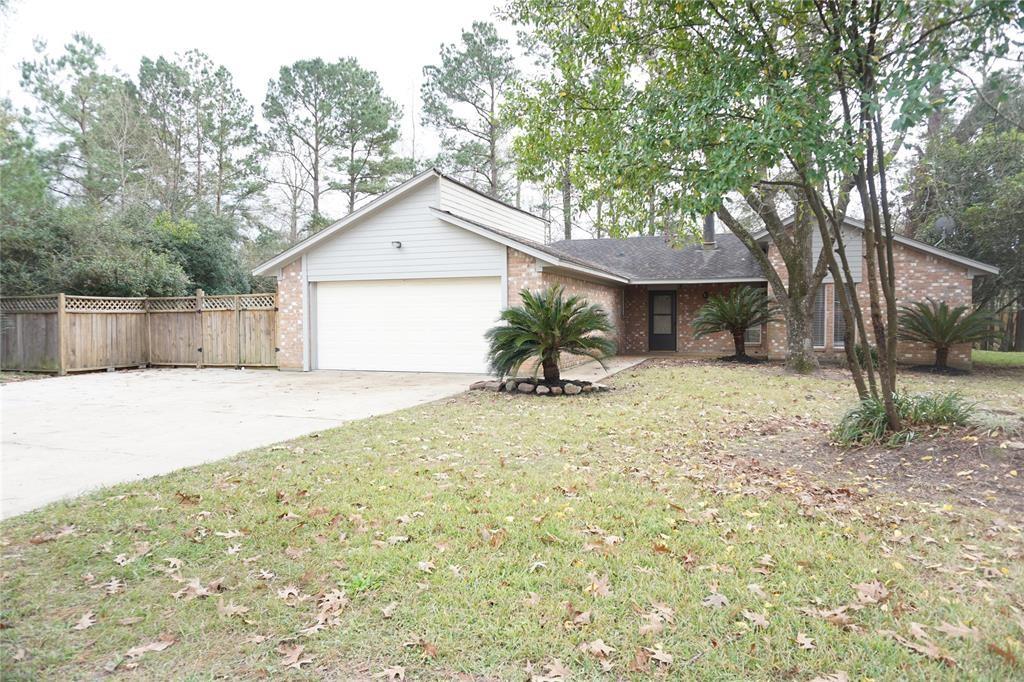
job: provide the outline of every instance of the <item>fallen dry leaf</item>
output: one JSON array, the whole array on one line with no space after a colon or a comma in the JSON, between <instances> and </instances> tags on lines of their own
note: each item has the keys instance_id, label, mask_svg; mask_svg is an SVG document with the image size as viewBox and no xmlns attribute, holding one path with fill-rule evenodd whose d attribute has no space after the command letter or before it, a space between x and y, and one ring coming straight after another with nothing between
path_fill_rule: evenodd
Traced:
<instances>
[{"instance_id":1,"label":"fallen dry leaf","mask_svg":"<svg viewBox=\"0 0 1024 682\"><path fill-rule=\"evenodd\" d=\"M589 583L585 588L585 592L602 597L607 597L611 595L610 580L608 574L599 577L592 573L588 576Z\"/></svg>"},{"instance_id":2,"label":"fallen dry leaf","mask_svg":"<svg viewBox=\"0 0 1024 682\"><path fill-rule=\"evenodd\" d=\"M816 677L809 681L811 682L849 682L849 675L844 671L837 671L835 672Z\"/></svg>"},{"instance_id":3,"label":"fallen dry leaf","mask_svg":"<svg viewBox=\"0 0 1024 682\"><path fill-rule=\"evenodd\" d=\"M607 659L616 649L606 644L601 639L597 639L590 642L585 642L579 645L580 650L593 656L600 659Z\"/></svg>"},{"instance_id":4,"label":"fallen dry leaf","mask_svg":"<svg viewBox=\"0 0 1024 682\"><path fill-rule=\"evenodd\" d=\"M64 525L50 531L43 532L33 536L28 540L32 544L40 544L53 541L74 534L76 529L74 525Z\"/></svg>"},{"instance_id":5,"label":"fallen dry leaf","mask_svg":"<svg viewBox=\"0 0 1024 682\"><path fill-rule=\"evenodd\" d=\"M810 637L804 633L797 633L796 641L801 649L809 650L813 650L816 646L814 639Z\"/></svg>"},{"instance_id":6,"label":"fallen dry leaf","mask_svg":"<svg viewBox=\"0 0 1024 682\"><path fill-rule=\"evenodd\" d=\"M960 622L956 626L948 623L944 621L934 629L950 637L979 641L981 637L981 633L977 628L969 627Z\"/></svg>"},{"instance_id":7,"label":"fallen dry leaf","mask_svg":"<svg viewBox=\"0 0 1024 682\"><path fill-rule=\"evenodd\" d=\"M82 615L81 617L73 627L74 630L84 630L96 624L97 620L93 612L89 611Z\"/></svg>"},{"instance_id":8,"label":"fallen dry leaf","mask_svg":"<svg viewBox=\"0 0 1024 682\"><path fill-rule=\"evenodd\" d=\"M931 640L927 639L920 639L913 641L902 636L895 632L888 630L881 630L878 634L888 636L909 649L920 654L932 659L941 661L947 665L951 666L955 666L955 661Z\"/></svg>"},{"instance_id":9,"label":"fallen dry leaf","mask_svg":"<svg viewBox=\"0 0 1024 682\"><path fill-rule=\"evenodd\" d=\"M128 650L125 655L128 658L139 658L149 652L157 652L165 650L176 642L176 638L172 635L166 633L159 636L157 640L144 644L139 645Z\"/></svg>"},{"instance_id":10,"label":"fallen dry leaf","mask_svg":"<svg viewBox=\"0 0 1024 682\"><path fill-rule=\"evenodd\" d=\"M231 617L243 615L249 611L249 608L234 604L234 602L229 600L228 604L225 604L221 596L218 600L217 609L219 614L226 617Z\"/></svg>"},{"instance_id":11,"label":"fallen dry leaf","mask_svg":"<svg viewBox=\"0 0 1024 682\"><path fill-rule=\"evenodd\" d=\"M756 627L765 628L769 627L769 621L760 613L745 610L741 612L743 616Z\"/></svg>"},{"instance_id":12,"label":"fallen dry leaf","mask_svg":"<svg viewBox=\"0 0 1024 682\"><path fill-rule=\"evenodd\" d=\"M725 596L717 592L713 592L706 596L701 602L703 606L714 608L723 608L728 605L729 601Z\"/></svg>"},{"instance_id":13,"label":"fallen dry leaf","mask_svg":"<svg viewBox=\"0 0 1024 682\"><path fill-rule=\"evenodd\" d=\"M571 676L571 671L558 659L552 659L542 667L542 675L531 675L531 682L563 682Z\"/></svg>"},{"instance_id":14,"label":"fallen dry leaf","mask_svg":"<svg viewBox=\"0 0 1024 682\"><path fill-rule=\"evenodd\" d=\"M379 679L382 678L386 680L395 680L400 681L405 679L405 668L401 666L391 666L374 675L374 677Z\"/></svg>"},{"instance_id":15,"label":"fallen dry leaf","mask_svg":"<svg viewBox=\"0 0 1024 682\"><path fill-rule=\"evenodd\" d=\"M666 667L670 665L673 661L673 656L667 652L664 651L661 644L657 644L653 647L644 647L644 649L652 660Z\"/></svg>"},{"instance_id":16,"label":"fallen dry leaf","mask_svg":"<svg viewBox=\"0 0 1024 682\"><path fill-rule=\"evenodd\" d=\"M312 664L313 658L307 655L303 655L304 646L296 644L292 645L283 644L278 647L278 651L282 656L281 664L288 669L293 669L300 670L303 665Z\"/></svg>"},{"instance_id":17,"label":"fallen dry leaf","mask_svg":"<svg viewBox=\"0 0 1024 682\"><path fill-rule=\"evenodd\" d=\"M851 586L857 593L857 598L860 603L867 604L873 604L880 603L886 600L890 594L888 589L878 581L871 581L873 582L853 584Z\"/></svg>"}]
</instances>

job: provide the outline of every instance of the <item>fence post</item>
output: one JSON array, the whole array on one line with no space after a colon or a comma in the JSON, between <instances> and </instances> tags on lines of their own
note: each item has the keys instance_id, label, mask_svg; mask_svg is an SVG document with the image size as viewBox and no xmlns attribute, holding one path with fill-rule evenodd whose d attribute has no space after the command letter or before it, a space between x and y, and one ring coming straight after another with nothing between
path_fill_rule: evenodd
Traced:
<instances>
[{"instance_id":1,"label":"fence post","mask_svg":"<svg viewBox=\"0 0 1024 682\"><path fill-rule=\"evenodd\" d=\"M235 318L236 326L236 367L241 367L242 353L242 341L241 306L240 295L235 295L234 298Z\"/></svg>"},{"instance_id":2,"label":"fence post","mask_svg":"<svg viewBox=\"0 0 1024 682\"><path fill-rule=\"evenodd\" d=\"M57 294L57 368L59 376L64 376L67 372L66 348L67 344L67 327L66 298L64 293Z\"/></svg>"},{"instance_id":3,"label":"fence post","mask_svg":"<svg viewBox=\"0 0 1024 682\"><path fill-rule=\"evenodd\" d=\"M152 340L151 319L149 300L150 300L147 296L143 301L143 305L145 325L145 345L144 364L147 368L152 360Z\"/></svg>"},{"instance_id":4,"label":"fence post","mask_svg":"<svg viewBox=\"0 0 1024 682\"><path fill-rule=\"evenodd\" d=\"M196 340L199 345L197 349L198 355L196 367L203 368L203 355L205 331L203 319L204 293L203 289L196 289L195 294L195 300L197 327Z\"/></svg>"}]
</instances>

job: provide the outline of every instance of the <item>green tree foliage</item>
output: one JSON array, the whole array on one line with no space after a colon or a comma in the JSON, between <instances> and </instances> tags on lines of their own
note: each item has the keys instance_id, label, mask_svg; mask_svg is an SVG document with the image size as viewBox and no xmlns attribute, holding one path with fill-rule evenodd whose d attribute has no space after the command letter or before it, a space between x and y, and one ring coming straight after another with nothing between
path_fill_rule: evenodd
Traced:
<instances>
[{"instance_id":1,"label":"green tree foliage","mask_svg":"<svg viewBox=\"0 0 1024 682\"><path fill-rule=\"evenodd\" d=\"M729 332L733 338L736 359L748 358L745 348L745 333L747 329L764 325L776 318L778 307L769 301L765 290L757 287L743 286L735 286L725 295L713 295L698 311L692 323L696 338L723 332Z\"/></svg>"},{"instance_id":2,"label":"green tree foliage","mask_svg":"<svg viewBox=\"0 0 1024 682\"><path fill-rule=\"evenodd\" d=\"M927 117L933 107L929 94L954 68L981 52L997 56L1009 48L1005 25L1020 18L1020 7L1010 0L948 3L931 0L884 0L794 3L781 0L607 3L600 0L512 0L508 11L513 19L533 27L559 64L583 61L581 82L571 93L571 107L599 113L604 121L586 141L598 157L591 165L609 183L630 188L637 197L650 195L653 188L668 187L692 216L715 211L761 264L786 317L789 334L788 364L796 370L817 366L809 341L809 320L816 284L829 272L838 283L852 283L840 228L854 191L865 220L865 279L869 293L871 326L879 352L878 386L869 367L870 386L885 402L893 430L900 422L890 398L895 387L895 275L892 251L894 223L889 203L888 157L901 143L904 132ZM760 221L786 265L786 282L753 238L751 231L729 210L729 195L739 195ZM838 288L846 325L866 339L865 323L844 286ZM868 387L851 348L847 351L859 395L868 395ZM795 229L787 229L780 217L780 203L796 206ZM808 254L811 234L816 230L823 240L820 254Z\"/></svg>"},{"instance_id":3,"label":"green tree foliage","mask_svg":"<svg viewBox=\"0 0 1024 682\"><path fill-rule=\"evenodd\" d=\"M501 109L506 97L518 74L508 43L498 35L494 25L488 22L474 22L471 29L463 32L461 45L452 44L442 45L439 64L426 66L423 70L425 81L422 87L423 123L438 130L445 151L440 160L444 167L494 197L504 198L509 194L504 173L509 164L504 144L509 131L509 120L502 115Z\"/></svg>"},{"instance_id":4,"label":"green tree foliage","mask_svg":"<svg viewBox=\"0 0 1024 682\"><path fill-rule=\"evenodd\" d=\"M510 307L501 313L500 324L485 332L489 345L488 361L490 367L499 377L514 376L525 363L536 360L542 370L545 383L557 383L560 379L559 360L562 353L587 356L600 361L615 353L615 344L607 335L613 332L614 328L606 311L599 304L592 304L576 295L566 297L561 286L552 286L534 293L524 289L520 294L522 305Z\"/></svg>"},{"instance_id":5,"label":"green tree foliage","mask_svg":"<svg viewBox=\"0 0 1024 682\"><path fill-rule=\"evenodd\" d=\"M394 157L393 147L398 138L399 107L383 94L377 75L362 68L354 58L330 62L318 58L299 61L281 68L277 79L269 83L262 109L269 125L267 143L269 151L278 161L273 181L285 189L296 212L302 205L301 198L308 197L310 204L309 231L315 231L332 222L323 214L322 197L332 191L345 190L350 212L359 197L380 192L395 175L408 171L407 165ZM327 171L334 169L338 177Z\"/></svg>"},{"instance_id":6,"label":"green tree foliage","mask_svg":"<svg viewBox=\"0 0 1024 682\"><path fill-rule=\"evenodd\" d=\"M47 154L47 162L52 168L52 188L61 195L100 205L122 199L128 185L138 178L144 163L139 143L143 123L135 88L123 75L105 71L103 66L104 50L87 36L76 33L62 55L55 58L45 54L45 44L38 42L39 59L21 64L23 88L35 97L38 104L33 120L39 135L54 142Z\"/></svg>"},{"instance_id":7,"label":"green tree foliage","mask_svg":"<svg viewBox=\"0 0 1024 682\"><path fill-rule=\"evenodd\" d=\"M103 49L86 36L76 35L58 58L46 54L42 44L38 59L22 64L22 86L36 98L36 109L19 121L5 104L2 110L0 219L2 223L0 271L5 295L57 292L102 295L177 295L199 286L212 293L247 291L250 284L243 262L249 198L260 188L253 113L226 71L195 50L175 59L143 59L137 84L105 67Z\"/></svg>"},{"instance_id":8,"label":"green tree foliage","mask_svg":"<svg viewBox=\"0 0 1024 682\"><path fill-rule=\"evenodd\" d=\"M343 87L340 64L334 64L318 59L302 60L281 68L277 79L270 81L263 105L264 116L269 124L267 140L271 154L290 158L309 182L303 191L309 196L312 204L310 221L315 230L331 222L322 213L321 201L324 194L331 190L326 170L338 148L340 132L337 109Z\"/></svg>"},{"instance_id":9,"label":"green tree foliage","mask_svg":"<svg viewBox=\"0 0 1024 682\"><path fill-rule=\"evenodd\" d=\"M159 199L160 208L176 216L209 205L215 213L241 211L248 198L261 189L261 171L257 132L251 107L234 84L231 75L224 67L215 65L203 52L191 50L173 60L143 58L139 74L139 92L150 123L149 175L152 193Z\"/></svg>"},{"instance_id":10,"label":"green tree foliage","mask_svg":"<svg viewBox=\"0 0 1024 682\"><path fill-rule=\"evenodd\" d=\"M989 338L994 335L993 329L997 321L990 312L982 310L969 310L968 306L957 306L951 309L945 301L938 301L930 298L925 301L919 301L900 308L898 333L901 340L922 343L935 348L935 366L944 369L948 366L948 355L951 348L959 344L971 343Z\"/></svg>"},{"instance_id":11,"label":"green tree foliage","mask_svg":"<svg viewBox=\"0 0 1024 682\"><path fill-rule=\"evenodd\" d=\"M385 95L376 73L362 68L353 58L341 61L343 91L338 107L340 153L332 162L339 175L333 186L345 193L349 212L353 211L358 200L363 197L383 193L395 177L411 175L413 169L411 160L396 156L393 148L400 136L401 107Z\"/></svg>"},{"instance_id":12,"label":"green tree foliage","mask_svg":"<svg viewBox=\"0 0 1024 682\"><path fill-rule=\"evenodd\" d=\"M1019 73L995 72L967 96L967 105L960 118L946 117L937 129L914 168L909 187L911 193L907 225L914 228L914 237L1000 268L999 275L981 278L975 292L977 302L994 310L1009 310L1020 316L1024 307L1024 79ZM1019 349L1024 349L1024 322L1018 322L1015 339Z\"/></svg>"}]
</instances>

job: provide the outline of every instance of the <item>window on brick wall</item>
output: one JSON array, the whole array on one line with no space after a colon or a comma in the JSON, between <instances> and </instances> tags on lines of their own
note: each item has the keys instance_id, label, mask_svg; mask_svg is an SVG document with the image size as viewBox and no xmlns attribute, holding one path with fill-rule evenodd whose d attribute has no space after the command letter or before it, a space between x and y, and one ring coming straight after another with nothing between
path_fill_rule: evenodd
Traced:
<instances>
[{"instance_id":1,"label":"window on brick wall","mask_svg":"<svg viewBox=\"0 0 1024 682\"><path fill-rule=\"evenodd\" d=\"M824 286L820 285L816 291L813 312L811 333L812 343L815 348L823 348L825 345L825 305Z\"/></svg>"},{"instance_id":2,"label":"window on brick wall","mask_svg":"<svg viewBox=\"0 0 1024 682\"><path fill-rule=\"evenodd\" d=\"M833 346L836 348L845 348L845 338L846 326L840 301L838 296L837 289L833 286L834 301L833 304Z\"/></svg>"},{"instance_id":3,"label":"window on brick wall","mask_svg":"<svg viewBox=\"0 0 1024 682\"><path fill-rule=\"evenodd\" d=\"M745 332L745 343L752 345L760 345L762 337L762 330L760 325L759 325L748 328Z\"/></svg>"}]
</instances>

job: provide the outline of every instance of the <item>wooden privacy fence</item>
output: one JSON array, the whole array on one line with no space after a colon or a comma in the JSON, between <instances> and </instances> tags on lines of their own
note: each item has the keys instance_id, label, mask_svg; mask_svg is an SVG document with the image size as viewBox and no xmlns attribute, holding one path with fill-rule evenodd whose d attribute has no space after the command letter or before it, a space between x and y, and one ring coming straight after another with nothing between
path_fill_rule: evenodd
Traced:
<instances>
[{"instance_id":1,"label":"wooden privacy fence","mask_svg":"<svg viewBox=\"0 0 1024 682\"><path fill-rule=\"evenodd\" d=\"M57 295L0 298L0 366L5 370L53 372L58 373L143 366L224 366L276 367L276 294L257 294L206 296L200 289L195 296L164 298L127 298Z\"/></svg>"}]
</instances>

